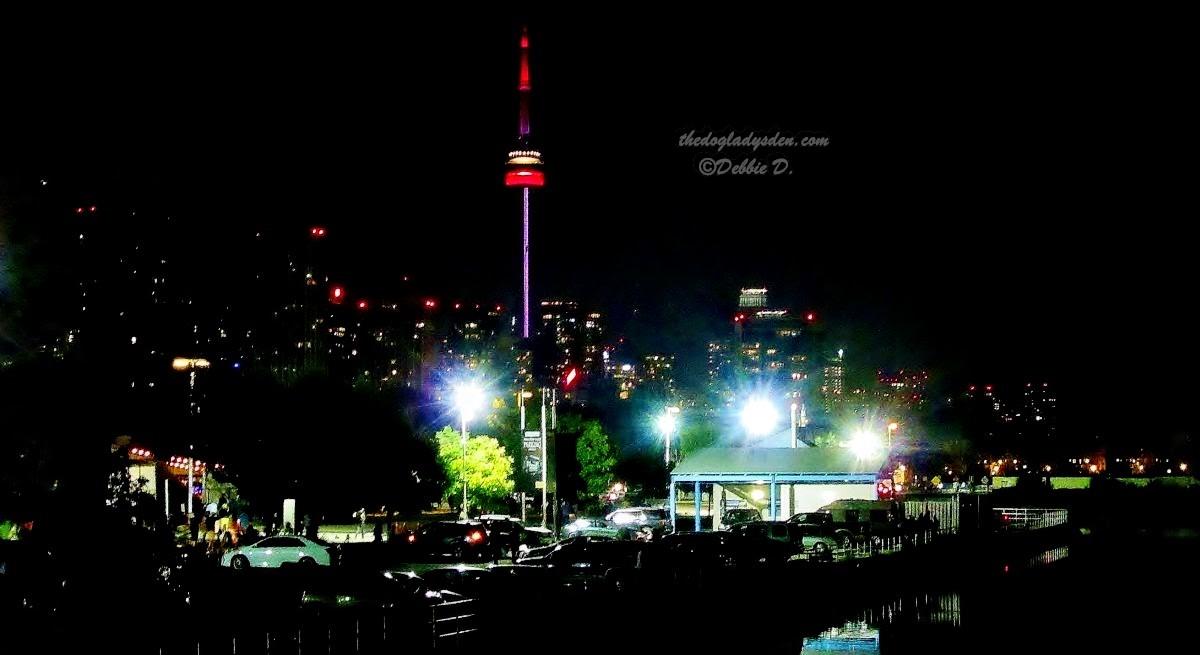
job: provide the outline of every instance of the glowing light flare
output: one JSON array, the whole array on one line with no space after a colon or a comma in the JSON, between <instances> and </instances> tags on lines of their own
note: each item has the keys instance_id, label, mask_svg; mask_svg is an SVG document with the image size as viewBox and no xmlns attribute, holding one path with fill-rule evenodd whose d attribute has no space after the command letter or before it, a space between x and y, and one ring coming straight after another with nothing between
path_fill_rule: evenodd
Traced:
<instances>
[{"instance_id":1,"label":"glowing light flare","mask_svg":"<svg viewBox=\"0 0 1200 655\"><path fill-rule=\"evenodd\" d=\"M879 435L866 430L859 430L854 435L852 439L847 443L847 447L860 459L865 459L879 452L883 446L883 442Z\"/></svg>"},{"instance_id":2,"label":"glowing light flare","mask_svg":"<svg viewBox=\"0 0 1200 655\"><path fill-rule=\"evenodd\" d=\"M453 391L453 404L460 413L465 421L469 421L485 404L485 396L481 387L474 381L456 386Z\"/></svg>"},{"instance_id":3,"label":"glowing light flare","mask_svg":"<svg viewBox=\"0 0 1200 655\"><path fill-rule=\"evenodd\" d=\"M678 424L677 416L673 413L669 412L665 412L656 419L655 425L659 433L665 436L669 436L673 434Z\"/></svg>"},{"instance_id":4,"label":"glowing light flare","mask_svg":"<svg viewBox=\"0 0 1200 655\"><path fill-rule=\"evenodd\" d=\"M773 431L779 420L779 413L772 403L761 397L751 397L743 408L740 415L741 423L748 433L755 436L764 436Z\"/></svg>"}]
</instances>

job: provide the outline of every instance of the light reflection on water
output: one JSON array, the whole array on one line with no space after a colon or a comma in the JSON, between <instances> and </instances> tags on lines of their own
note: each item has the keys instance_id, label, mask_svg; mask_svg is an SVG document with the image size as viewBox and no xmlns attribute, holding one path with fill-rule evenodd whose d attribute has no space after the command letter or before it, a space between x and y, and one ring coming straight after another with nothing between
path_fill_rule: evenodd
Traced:
<instances>
[{"instance_id":1,"label":"light reflection on water","mask_svg":"<svg viewBox=\"0 0 1200 655\"><path fill-rule=\"evenodd\" d=\"M863 611L840 625L830 627L817 635L804 638L802 648L803 653L879 653L880 632L891 626L934 626L951 629L963 628L962 607L962 595L957 591L930 593L903 594ZM1070 549L1067 545L1046 550L1017 562L1027 568L1037 569L1063 561L1070 556Z\"/></svg>"}]
</instances>

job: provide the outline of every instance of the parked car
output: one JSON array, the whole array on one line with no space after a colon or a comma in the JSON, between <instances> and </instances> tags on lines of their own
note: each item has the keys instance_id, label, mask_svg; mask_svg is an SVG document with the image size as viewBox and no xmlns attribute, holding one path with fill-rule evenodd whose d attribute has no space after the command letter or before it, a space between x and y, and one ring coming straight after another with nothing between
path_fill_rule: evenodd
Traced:
<instances>
[{"instance_id":1,"label":"parked car","mask_svg":"<svg viewBox=\"0 0 1200 655\"><path fill-rule=\"evenodd\" d=\"M602 518L579 518L567 525L565 529L565 537L584 536L597 536L608 537L614 540L629 539L629 528L618 528Z\"/></svg>"},{"instance_id":2,"label":"parked car","mask_svg":"<svg viewBox=\"0 0 1200 655\"><path fill-rule=\"evenodd\" d=\"M591 536L578 536L564 539L546 546L531 549L518 555L517 564L544 565L548 563L548 559L552 554L565 549L583 548L586 544L613 541L611 537L595 535Z\"/></svg>"},{"instance_id":3,"label":"parked car","mask_svg":"<svg viewBox=\"0 0 1200 655\"><path fill-rule=\"evenodd\" d=\"M489 559L492 553L492 544L486 527L483 523L474 521L441 521L430 523L407 535L406 541L413 554L436 557L448 557L456 561L480 560Z\"/></svg>"},{"instance_id":4,"label":"parked car","mask_svg":"<svg viewBox=\"0 0 1200 655\"><path fill-rule=\"evenodd\" d=\"M642 574L646 564L643 558L651 544L634 541L587 541L578 547L560 549L548 556L546 566L555 573L560 587L566 591L597 591L620 592L628 591L642 581Z\"/></svg>"},{"instance_id":5,"label":"parked car","mask_svg":"<svg viewBox=\"0 0 1200 655\"><path fill-rule=\"evenodd\" d=\"M844 499L832 502L820 508L815 512L799 514L789 519L790 522L830 525L856 536L885 535L897 533L903 516L902 508L893 501L877 501L858 499Z\"/></svg>"},{"instance_id":6,"label":"parked car","mask_svg":"<svg viewBox=\"0 0 1200 655\"><path fill-rule=\"evenodd\" d=\"M413 574L386 572L346 571L339 569L329 569L327 575L313 576L302 583L301 605L305 610L323 612L369 609L395 609L418 610L448 600L459 599L460 595L432 584Z\"/></svg>"},{"instance_id":7,"label":"parked car","mask_svg":"<svg viewBox=\"0 0 1200 655\"><path fill-rule=\"evenodd\" d=\"M755 520L740 523L731 527L729 531L737 536L759 539L770 539L785 544L792 544L792 538L788 524L783 522Z\"/></svg>"},{"instance_id":8,"label":"parked car","mask_svg":"<svg viewBox=\"0 0 1200 655\"><path fill-rule=\"evenodd\" d=\"M556 539L553 530L538 526L523 526L521 537L518 547L518 560L521 554L527 553L533 549L548 546L554 543Z\"/></svg>"},{"instance_id":9,"label":"parked car","mask_svg":"<svg viewBox=\"0 0 1200 655\"><path fill-rule=\"evenodd\" d=\"M755 508L737 508L727 510L722 517L720 523L719 529L728 529L737 524L752 521L757 521L762 519L762 515L761 511Z\"/></svg>"},{"instance_id":10,"label":"parked car","mask_svg":"<svg viewBox=\"0 0 1200 655\"><path fill-rule=\"evenodd\" d=\"M616 510L605 517L608 522L619 528L630 528L643 533L652 539L657 539L672 531L669 513L667 508L636 507Z\"/></svg>"},{"instance_id":11,"label":"parked car","mask_svg":"<svg viewBox=\"0 0 1200 655\"><path fill-rule=\"evenodd\" d=\"M329 566L332 561L331 547L318 541L298 536L277 536L264 539L252 545L240 547L227 552L221 557L221 565L239 570L251 568L278 568L286 565L317 566Z\"/></svg>"},{"instance_id":12,"label":"parked car","mask_svg":"<svg viewBox=\"0 0 1200 655\"><path fill-rule=\"evenodd\" d=\"M813 538L822 537L830 539L836 547L843 547L852 543L859 534L860 525L854 524L848 524L835 521L835 517L831 512L823 511L800 513L787 519L787 523L794 526L800 526L800 533Z\"/></svg>"}]
</instances>

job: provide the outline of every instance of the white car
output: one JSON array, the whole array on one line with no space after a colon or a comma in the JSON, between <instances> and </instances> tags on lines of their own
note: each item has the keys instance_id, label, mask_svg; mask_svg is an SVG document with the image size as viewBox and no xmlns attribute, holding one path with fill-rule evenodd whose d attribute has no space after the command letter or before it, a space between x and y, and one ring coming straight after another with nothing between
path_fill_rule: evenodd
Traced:
<instances>
[{"instance_id":1,"label":"white car","mask_svg":"<svg viewBox=\"0 0 1200 655\"><path fill-rule=\"evenodd\" d=\"M332 563L330 554L324 545L301 536L276 536L266 538L256 543L229 551L222 556L221 565L235 569L262 568L278 568L286 564L295 564L313 566L328 566Z\"/></svg>"}]
</instances>

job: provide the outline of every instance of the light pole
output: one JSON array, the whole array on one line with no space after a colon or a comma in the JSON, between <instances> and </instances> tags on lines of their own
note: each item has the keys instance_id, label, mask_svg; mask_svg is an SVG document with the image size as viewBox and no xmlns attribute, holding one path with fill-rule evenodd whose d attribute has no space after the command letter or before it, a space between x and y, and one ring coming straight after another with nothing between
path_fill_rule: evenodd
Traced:
<instances>
[{"instance_id":1,"label":"light pole","mask_svg":"<svg viewBox=\"0 0 1200 655\"><path fill-rule=\"evenodd\" d=\"M467 454L468 434L467 423L482 406L484 401L484 394L478 384L472 382L459 385L455 388L453 401L460 414L461 419L462 467L460 478L463 489L463 502L461 516L464 521L468 518Z\"/></svg>"},{"instance_id":2,"label":"light pole","mask_svg":"<svg viewBox=\"0 0 1200 655\"><path fill-rule=\"evenodd\" d=\"M795 449L798 445L798 402L794 400L791 404L791 448Z\"/></svg>"},{"instance_id":3,"label":"light pole","mask_svg":"<svg viewBox=\"0 0 1200 655\"><path fill-rule=\"evenodd\" d=\"M520 428L523 437L526 427L526 423L525 400L532 398L533 394L531 391L522 390L517 394L520 417Z\"/></svg>"},{"instance_id":4,"label":"light pole","mask_svg":"<svg viewBox=\"0 0 1200 655\"><path fill-rule=\"evenodd\" d=\"M664 450L664 462L666 466L670 467L671 451L671 443L672 435L675 431L678 425L677 415L679 414L679 408L674 406L670 406L665 409L664 413L660 415L656 421L656 426L659 432L664 438L665 447Z\"/></svg>"},{"instance_id":5,"label":"light pole","mask_svg":"<svg viewBox=\"0 0 1200 655\"><path fill-rule=\"evenodd\" d=\"M541 463L542 519L542 527L546 528L548 520L548 499L547 495L548 475L547 446L547 424L546 403L547 389L541 388L541 407L540 424L541 446Z\"/></svg>"}]
</instances>

